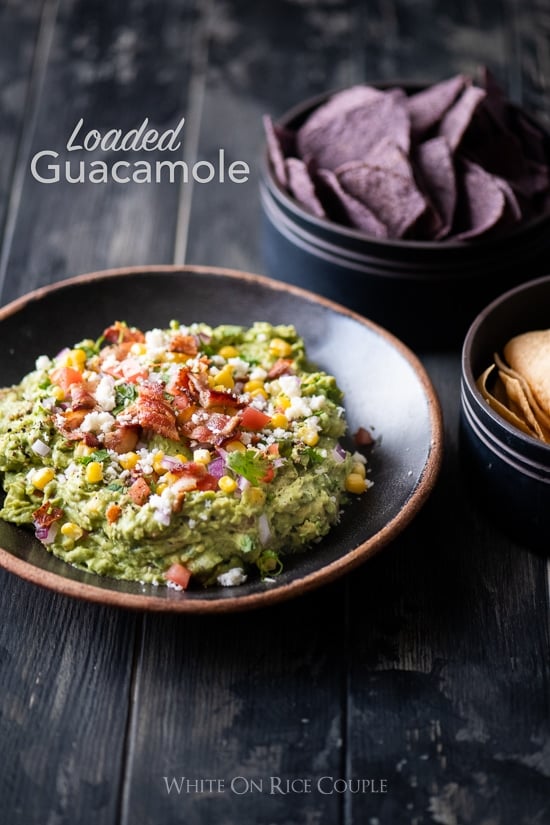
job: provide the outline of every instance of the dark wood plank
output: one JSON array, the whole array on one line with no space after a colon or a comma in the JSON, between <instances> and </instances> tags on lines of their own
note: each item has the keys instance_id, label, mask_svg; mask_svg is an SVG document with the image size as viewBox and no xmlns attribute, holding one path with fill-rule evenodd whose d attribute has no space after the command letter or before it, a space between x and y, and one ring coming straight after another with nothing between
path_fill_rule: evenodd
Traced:
<instances>
[{"instance_id":1,"label":"dark wood plank","mask_svg":"<svg viewBox=\"0 0 550 825\"><path fill-rule=\"evenodd\" d=\"M339 822L340 800L311 792L299 793L308 786L296 784L294 793L287 784L298 778L314 783L316 776L339 775L343 768L342 712L345 684L342 679L344 648L341 631L342 585L336 585L288 605L249 614L195 618L148 617L145 626L134 719L129 748L129 772L122 822L144 825L177 822L195 825L214 822L218 825L240 822L301 823L308 822L330 825Z\"/></svg>"},{"instance_id":2,"label":"dark wood plank","mask_svg":"<svg viewBox=\"0 0 550 825\"><path fill-rule=\"evenodd\" d=\"M328 3L287 3L283 6L264 0L252 4L244 0L234 0L228 3L213 2L210 17L209 62L204 81L204 100L197 157L213 161L217 156L219 148L224 148L228 161L243 160L250 166L250 181L241 184L221 183L195 187L186 256L187 263L218 265L261 272L266 271L261 256L261 223L258 185L263 149L262 114L269 113L275 118L303 99L331 88L349 84L355 75L353 44L354 14L347 3L340 0Z\"/></svg>"},{"instance_id":3,"label":"dark wood plank","mask_svg":"<svg viewBox=\"0 0 550 825\"><path fill-rule=\"evenodd\" d=\"M0 698L0 740L2 744L2 767L0 771L0 792L4 821L22 825L33 825L50 821L68 824L94 822L109 825L117 822L134 654L134 641L140 617L52 595L0 571L2 601L0 607L0 664L2 687Z\"/></svg>"},{"instance_id":4,"label":"dark wood plank","mask_svg":"<svg viewBox=\"0 0 550 825\"><path fill-rule=\"evenodd\" d=\"M454 356L428 360L440 396L445 399L446 459L440 483L422 514L387 554L359 573L353 584L351 628L350 727L350 775L387 779L387 795L358 795L351 798L352 821L362 821L365 816L394 824L486 821L500 825L545 821L550 816L548 734L549 639L545 560L510 542L476 507L468 491L468 478L462 476L458 455L459 358Z\"/></svg>"},{"instance_id":5,"label":"dark wood plank","mask_svg":"<svg viewBox=\"0 0 550 825\"><path fill-rule=\"evenodd\" d=\"M58 164L71 159L73 176L78 174L77 160L126 160L131 161L180 160L180 152L105 153L100 149L88 153L68 152L65 146L79 119L84 117L84 130L134 129L147 117L151 126L161 131L175 127L185 112L193 58L195 3L164 0L153 5L130 0L119 3L98 2L92 6L73 0L66 0L61 6L44 86L28 156L19 158L25 173L21 208L11 248L2 296L3 303L24 291L84 271L131 264L166 263L172 261L181 187L164 176L161 183L67 183L62 172L59 183L41 183L31 175L30 162L37 152L51 150L59 153Z\"/></svg>"},{"instance_id":6,"label":"dark wood plank","mask_svg":"<svg viewBox=\"0 0 550 825\"><path fill-rule=\"evenodd\" d=\"M341 813L341 799L312 793L270 794L271 776L287 780L303 778L312 782L324 773L339 776L343 771L345 718L343 640L345 624L345 586L336 586L291 604L247 616L177 620L151 616L147 619L130 750L129 772L123 822L185 821L189 825L208 822L338 823ZM319 92L326 83L338 85L350 81L352 61L348 38L353 26L347 3L286 4L283 13L277 3L213 2L205 19L209 40L209 62L195 89L193 116L201 118L195 158L215 162L219 148L224 148L228 163L238 159L248 162L252 172L248 184L194 184L189 235L178 251L190 263L229 266L251 270L260 270L258 168L262 143L261 116L267 111L277 114L303 96ZM163 777L224 780L225 793L167 792ZM240 794L230 786L240 776L263 784L261 791ZM159 717L146 711L155 702Z\"/></svg>"},{"instance_id":7,"label":"dark wood plank","mask_svg":"<svg viewBox=\"0 0 550 825\"><path fill-rule=\"evenodd\" d=\"M109 265L171 260L180 192L177 186L62 184L52 186L36 183L28 172L29 157L36 151L48 148L61 150L80 115L96 128L137 126L146 115L157 128L166 128L182 117L191 71L189 45L193 37L193 7L189 4L162 2L148 7L135 0L122 3L97 2L92 7L74 0L61 3L47 69L36 111L29 109L24 127L27 154L20 154L15 177L23 180L14 232L8 239L6 277L2 297L5 301L32 288L86 270ZM3 747L0 798L10 822L32 825L54 820L59 823L118 823L125 763L126 735L133 685L134 647L142 617L60 598L1 572L3 598L0 605L3 692L0 696L0 737Z\"/></svg>"},{"instance_id":8,"label":"dark wood plank","mask_svg":"<svg viewBox=\"0 0 550 825\"><path fill-rule=\"evenodd\" d=\"M0 8L0 142L2 161L0 165L0 230L3 234L7 217L9 200L14 174L16 157L22 134L22 127L25 110L31 95L31 81L35 51L40 25L41 15L44 4L43 0L35 0L22 4L14 0L6 0Z\"/></svg>"}]
</instances>

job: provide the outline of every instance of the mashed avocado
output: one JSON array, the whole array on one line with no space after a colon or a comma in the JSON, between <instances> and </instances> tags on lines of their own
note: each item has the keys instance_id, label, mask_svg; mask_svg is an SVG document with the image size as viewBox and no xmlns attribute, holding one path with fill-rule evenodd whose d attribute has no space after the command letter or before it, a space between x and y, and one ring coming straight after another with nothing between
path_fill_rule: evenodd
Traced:
<instances>
[{"instance_id":1,"label":"mashed avocado","mask_svg":"<svg viewBox=\"0 0 550 825\"><path fill-rule=\"evenodd\" d=\"M205 584L241 584L250 569L257 568L262 576L272 576L282 568L281 556L300 550L327 533L338 517L347 492L360 493L368 488L363 457L345 451L337 441L346 432L342 396L334 378L312 367L306 360L303 342L293 327L256 322L252 327L171 324L169 328L143 331L116 321L97 341L85 340L51 358L43 355L19 385L3 390L0 399L0 470L6 495L0 517L16 524L33 526L37 538L60 559L89 571L114 578L186 587L189 579Z\"/></svg>"}]
</instances>

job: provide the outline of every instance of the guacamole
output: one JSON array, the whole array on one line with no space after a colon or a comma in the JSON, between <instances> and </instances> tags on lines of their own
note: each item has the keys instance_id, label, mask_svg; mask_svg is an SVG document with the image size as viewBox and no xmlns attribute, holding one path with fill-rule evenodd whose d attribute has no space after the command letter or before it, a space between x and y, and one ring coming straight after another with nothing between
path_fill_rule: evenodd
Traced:
<instances>
[{"instance_id":1,"label":"guacamole","mask_svg":"<svg viewBox=\"0 0 550 825\"><path fill-rule=\"evenodd\" d=\"M325 534L337 522L348 493L362 493L369 487L362 455L349 453L337 443L346 429L341 393L333 377L308 364L303 341L293 327L259 322L248 328L227 325L214 328L202 323L185 326L173 320L167 329L140 330L117 320L97 341L86 339L52 357L41 356L19 385L0 391L0 469L6 494L0 517L15 524L31 526L44 547L68 563L102 576L184 588L191 584L240 585L254 568L269 580L281 570L283 556L301 550Z\"/></svg>"}]
</instances>

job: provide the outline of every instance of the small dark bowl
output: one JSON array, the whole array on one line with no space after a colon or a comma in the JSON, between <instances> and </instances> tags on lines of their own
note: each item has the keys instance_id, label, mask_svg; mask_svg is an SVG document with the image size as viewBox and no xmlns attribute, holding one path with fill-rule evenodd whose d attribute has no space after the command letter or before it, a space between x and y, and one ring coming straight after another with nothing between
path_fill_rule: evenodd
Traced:
<instances>
[{"instance_id":1,"label":"small dark bowl","mask_svg":"<svg viewBox=\"0 0 550 825\"><path fill-rule=\"evenodd\" d=\"M472 325L465 339L462 356L461 421L461 442L464 478L482 507L494 518L500 528L524 544L548 553L550 546L550 446L521 432L492 409L476 387L476 380L493 361L493 353L500 352L509 339L523 332L550 328L550 275L527 283L504 294L482 311Z\"/></svg>"},{"instance_id":2,"label":"small dark bowl","mask_svg":"<svg viewBox=\"0 0 550 825\"><path fill-rule=\"evenodd\" d=\"M528 279L545 274L550 258L550 213L519 224L502 236L471 241L444 241L380 240L334 222L313 216L279 185L272 173L266 152L261 179L261 199L263 211L263 256L268 275L310 289L353 309L387 328L412 347L434 349L460 346L468 328L478 312L499 294ZM298 129L311 112L331 96L333 92L309 100L293 108L276 121L289 129ZM409 93L422 89L420 85L406 87ZM377 84L380 89L390 84Z\"/></svg>"}]
</instances>

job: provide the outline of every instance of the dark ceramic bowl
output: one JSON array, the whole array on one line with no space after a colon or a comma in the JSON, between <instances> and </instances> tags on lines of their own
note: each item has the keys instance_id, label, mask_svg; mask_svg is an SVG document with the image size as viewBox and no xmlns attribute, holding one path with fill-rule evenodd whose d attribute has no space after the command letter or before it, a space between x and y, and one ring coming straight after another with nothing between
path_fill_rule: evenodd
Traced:
<instances>
[{"instance_id":1,"label":"dark ceramic bowl","mask_svg":"<svg viewBox=\"0 0 550 825\"><path fill-rule=\"evenodd\" d=\"M493 361L493 353L500 352L509 339L523 332L550 328L550 275L527 283L504 294L482 311L472 325L465 339L462 356L461 418L461 440L465 480L479 502L493 517L503 530L522 542L547 553L550 547L550 446L521 432L492 409L476 387L476 380Z\"/></svg>"},{"instance_id":2,"label":"dark ceramic bowl","mask_svg":"<svg viewBox=\"0 0 550 825\"><path fill-rule=\"evenodd\" d=\"M445 241L379 240L359 231L312 215L279 185L272 173L266 151L260 188L263 213L263 254L267 271L270 276L313 290L353 309L387 328L415 348L439 349L461 345L466 331L478 312L498 295L517 284L546 273L550 260L550 213L519 224L502 237L473 241ZM276 121L282 126L296 130L317 107L331 96L332 92L307 101L293 108ZM408 86L408 93L418 91L422 86Z\"/></svg>"},{"instance_id":3,"label":"dark ceramic bowl","mask_svg":"<svg viewBox=\"0 0 550 825\"><path fill-rule=\"evenodd\" d=\"M0 350L9 355L0 362L0 387L16 383L32 368L39 354L52 354L84 336L93 338L119 317L144 329L167 326L173 317L187 323L200 320L213 325L224 323L250 325L256 320L294 324L304 338L310 359L335 376L344 393L349 434L372 425L377 442L368 455L373 488L347 506L338 525L311 550L286 557L284 571L269 584L254 576L238 587L191 588L185 592L111 579L81 571L52 556L30 532L0 520L0 565L31 581L72 596L134 609L201 613L230 611L262 606L297 596L350 571L387 545L413 518L435 485L442 455L442 431L439 404L432 385L419 361L399 340L369 321L318 296L275 281L242 272L204 267L146 267L88 274L32 293L0 309ZM355 449L352 438L347 445Z\"/></svg>"}]
</instances>

